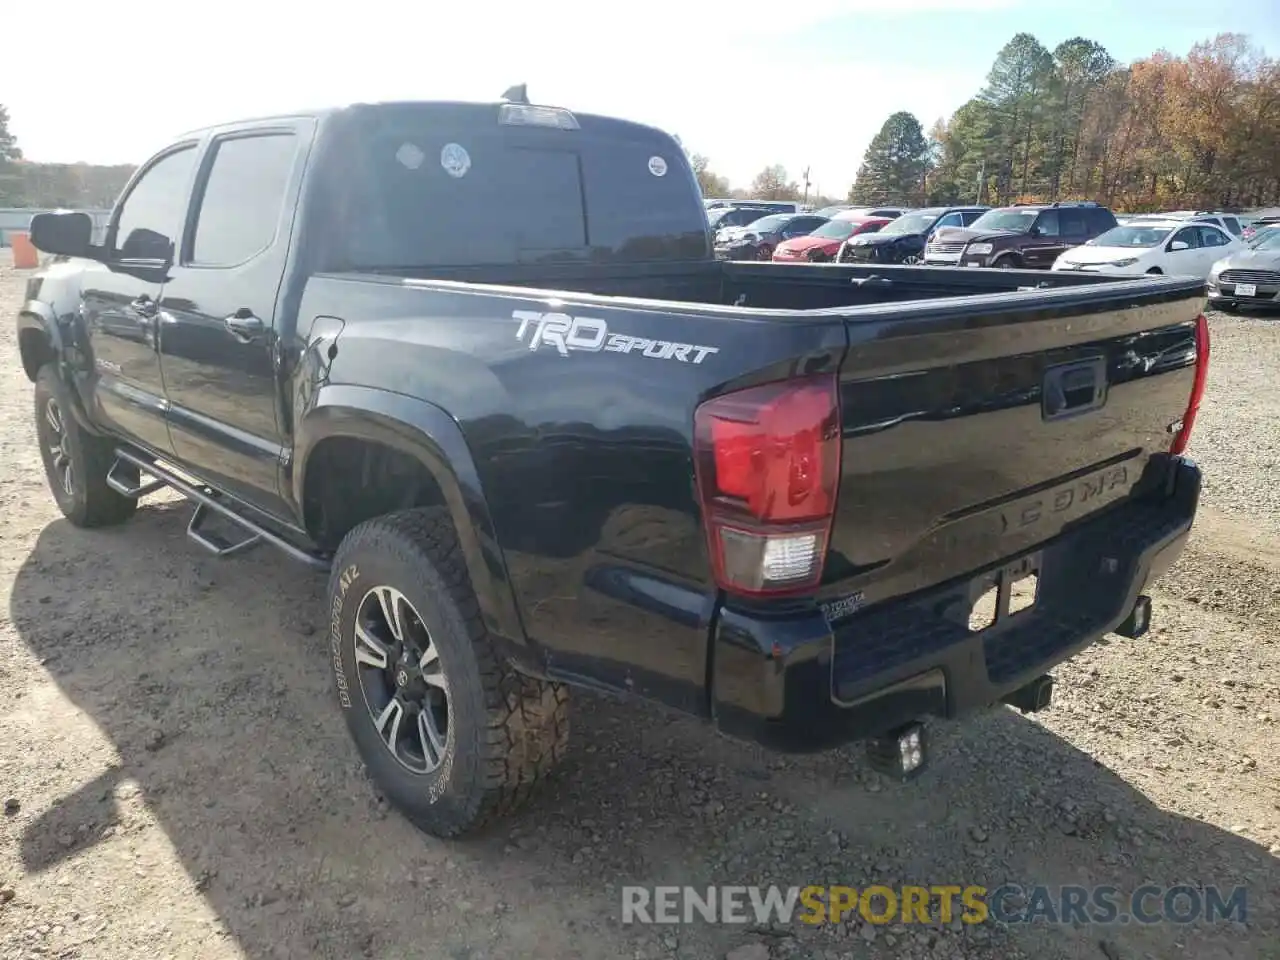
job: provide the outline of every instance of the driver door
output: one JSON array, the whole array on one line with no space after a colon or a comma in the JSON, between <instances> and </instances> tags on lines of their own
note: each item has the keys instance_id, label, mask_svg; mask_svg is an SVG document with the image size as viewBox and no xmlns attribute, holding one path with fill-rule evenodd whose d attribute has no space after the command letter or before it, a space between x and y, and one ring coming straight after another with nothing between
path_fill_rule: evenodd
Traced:
<instances>
[{"instance_id":1,"label":"driver door","mask_svg":"<svg viewBox=\"0 0 1280 960\"><path fill-rule=\"evenodd\" d=\"M168 405L161 373L158 345L161 293L184 219L197 150L195 141L174 146L152 159L132 181L114 211L106 237L104 261L85 268L81 297L83 332L89 361L79 374L81 393L88 401L96 419L124 437L159 454L173 454L166 417Z\"/></svg>"},{"instance_id":2,"label":"driver door","mask_svg":"<svg viewBox=\"0 0 1280 960\"><path fill-rule=\"evenodd\" d=\"M1036 268L1049 268L1067 248L1060 235L1059 211L1055 209L1041 211L1033 227L1038 231L1035 236L1026 239L1022 259L1025 266Z\"/></svg>"}]
</instances>

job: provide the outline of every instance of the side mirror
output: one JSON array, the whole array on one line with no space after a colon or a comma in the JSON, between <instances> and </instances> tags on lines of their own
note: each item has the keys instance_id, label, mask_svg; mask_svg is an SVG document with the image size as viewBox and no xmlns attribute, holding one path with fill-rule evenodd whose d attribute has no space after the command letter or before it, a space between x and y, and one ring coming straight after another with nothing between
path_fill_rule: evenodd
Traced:
<instances>
[{"instance_id":1,"label":"side mirror","mask_svg":"<svg viewBox=\"0 0 1280 960\"><path fill-rule=\"evenodd\" d=\"M72 257L90 257L93 225L91 217L81 212L35 214L32 218L29 230L31 243L40 251L51 254Z\"/></svg>"},{"instance_id":2,"label":"side mirror","mask_svg":"<svg viewBox=\"0 0 1280 960\"><path fill-rule=\"evenodd\" d=\"M1179 240L1174 240L1168 245L1167 250L1171 252L1189 249L1189 245L1187 242Z\"/></svg>"},{"instance_id":3,"label":"side mirror","mask_svg":"<svg viewBox=\"0 0 1280 960\"><path fill-rule=\"evenodd\" d=\"M1042 236L1042 230L1037 226L1032 226L1028 231L1028 235L1034 238Z\"/></svg>"}]
</instances>

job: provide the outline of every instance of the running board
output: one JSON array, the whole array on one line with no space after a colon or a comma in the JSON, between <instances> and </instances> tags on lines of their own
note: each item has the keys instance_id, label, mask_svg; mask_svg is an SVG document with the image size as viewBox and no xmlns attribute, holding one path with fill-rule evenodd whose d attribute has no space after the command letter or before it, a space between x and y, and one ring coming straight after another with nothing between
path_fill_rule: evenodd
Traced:
<instances>
[{"instance_id":1,"label":"running board","mask_svg":"<svg viewBox=\"0 0 1280 960\"><path fill-rule=\"evenodd\" d=\"M195 542L221 558L245 551L261 542L269 543L300 562L317 569L328 570L329 560L303 550L239 512L229 503L221 499L217 491L192 484L164 466L124 449L116 449L117 459L110 472L108 482L124 496L140 496L166 485L197 504L186 533ZM246 535L242 540L230 541L205 528L212 515L225 519L245 531ZM130 485L121 478L119 487L109 479L125 464L157 479L151 483Z\"/></svg>"}]
</instances>

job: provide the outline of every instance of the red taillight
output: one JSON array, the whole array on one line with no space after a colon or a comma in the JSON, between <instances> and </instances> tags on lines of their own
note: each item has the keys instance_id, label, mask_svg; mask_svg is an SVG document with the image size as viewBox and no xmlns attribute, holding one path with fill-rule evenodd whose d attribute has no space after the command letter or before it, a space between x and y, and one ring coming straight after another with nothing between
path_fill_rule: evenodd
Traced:
<instances>
[{"instance_id":1,"label":"red taillight","mask_svg":"<svg viewBox=\"0 0 1280 960\"><path fill-rule=\"evenodd\" d=\"M1197 318L1195 333L1196 357L1196 368L1191 393L1185 413L1176 427L1174 439L1170 449L1171 455L1180 455L1186 450L1205 389L1210 352L1210 338L1207 320L1203 314Z\"/></svg>"},{"instance_id":2,"label":"red taillight","mask_svg":"<svg viewBox=\"0 0 1280 960\"><path fill-rule=\"evenodd\" d=\"M750 388L711 399L697 408L694 419L696 479L713 570L717 584L726 591L751 596L793 593L811 589L820 582L838 487L841 446L836 375L823 375Z\"/></svg>"}]
</instances>

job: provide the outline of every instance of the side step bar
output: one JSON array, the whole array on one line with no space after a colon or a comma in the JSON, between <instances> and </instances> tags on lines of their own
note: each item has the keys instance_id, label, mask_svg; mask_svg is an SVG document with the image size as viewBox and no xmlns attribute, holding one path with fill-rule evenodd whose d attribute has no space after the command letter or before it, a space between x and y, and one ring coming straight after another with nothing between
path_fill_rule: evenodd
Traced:
<instances>
[{"instance_id":1,"label":"side step bar","mask_svg":"<svg viewBox=\"0 0 1280 960\"><path fill-rule=\"evenodd\" d=\"M316 569L327 570L330 565L327 559L310 553L298 547L239 512L221 498L217 491L196 486L159 464L119 447L115 452L117 458L108 475L107 484L124 496L136 499L167 485L195 503L196 507L187 528L187 535L202 547L220 557L226 557L245 551L262 542L270 543L296 560ZM231 541L205 528L214 515L227 520L244 531L246 535L241 540ZM127 468L135 468L140 476L134 482ZM141 478L144 473L156 479L143 483Z\"/></svg>"}]
</instances>

